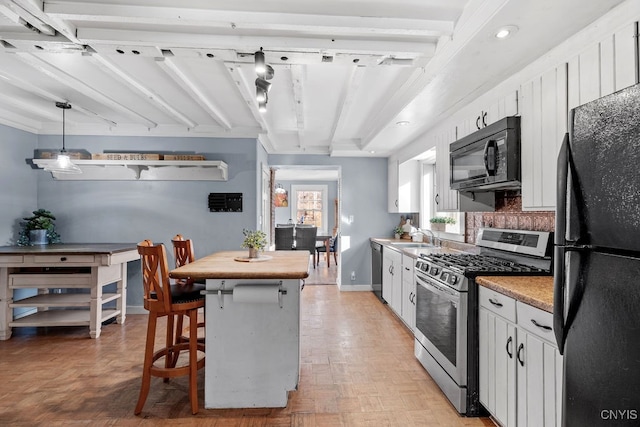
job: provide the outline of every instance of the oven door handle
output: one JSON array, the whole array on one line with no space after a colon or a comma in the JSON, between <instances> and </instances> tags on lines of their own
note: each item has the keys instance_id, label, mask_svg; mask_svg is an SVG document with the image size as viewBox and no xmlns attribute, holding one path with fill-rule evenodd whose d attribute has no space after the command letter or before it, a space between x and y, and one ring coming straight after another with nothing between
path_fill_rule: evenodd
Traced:
<instances>
[{"instance_id":1,"label":"oven door handle","mask_svg":"<svg viewBox=\"0 0 640 427\"><path fill-rule=\"evenodd\" d=\"M428 281L420 277L417 281L418 284L427 290L433 293L443 297L451 302L455 303L459 303L460 298L459 293L453 290L450 291L432 283L430 280Z\"/></svg>"}]
</instances>

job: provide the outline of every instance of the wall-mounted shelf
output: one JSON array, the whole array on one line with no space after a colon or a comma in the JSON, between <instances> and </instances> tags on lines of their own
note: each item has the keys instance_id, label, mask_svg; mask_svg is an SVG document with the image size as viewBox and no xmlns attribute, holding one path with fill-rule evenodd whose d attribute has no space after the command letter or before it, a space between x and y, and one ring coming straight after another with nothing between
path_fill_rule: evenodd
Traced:
<instances>
[{"instance_id":1,"label":"wall-mounted shelf","mask_svg":"<svg viewBox=\"0 0 640 427\"><path fill-rule=\"evenodd\" d=\"M226 181L228 177L228 165L222 161L167 161L161 160L157 161L123 160L71 160L82 170L83 174L67 174L49 171L48 167L54 163L55 159L33 159L33 164L47 171L51 172L54 179L63 180L182 180L205 181Z\"/></svg>"}]
</instances>

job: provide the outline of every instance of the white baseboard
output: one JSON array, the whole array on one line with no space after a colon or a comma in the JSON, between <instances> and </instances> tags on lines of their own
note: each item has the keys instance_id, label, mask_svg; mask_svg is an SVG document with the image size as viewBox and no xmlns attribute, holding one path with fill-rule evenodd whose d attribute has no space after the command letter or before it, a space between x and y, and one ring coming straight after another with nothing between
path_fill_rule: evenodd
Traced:
<instances>
[{"instance_id":1,"label":"white baseboard","mask_svg":"<svg viewBox=\"0 0 640 427\"><path fill-rule=\"evenodd\" d=\"M362 284L358 285L347 285L339 286L339 290L342 291L373 291L372 285L368 284Z\"/></svg>"}]
</instances>

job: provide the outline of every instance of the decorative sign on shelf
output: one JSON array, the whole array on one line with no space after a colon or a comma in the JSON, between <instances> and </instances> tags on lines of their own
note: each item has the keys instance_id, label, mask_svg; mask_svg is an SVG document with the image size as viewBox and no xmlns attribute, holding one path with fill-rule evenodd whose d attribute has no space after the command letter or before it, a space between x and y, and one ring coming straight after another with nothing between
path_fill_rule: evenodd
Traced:
<instances>
[{"instance_id":1,"label":"decorative sign on shelf","mask_svg":"<svg viewBox=\"0 0 640 427\"><path fill-rule=\"evenodd\" d=\"M152 160L161 160L162 155L158 154L142 153L95 153L91 155L93 160L120 160L118 161L129 160L143 161Z\"/></svg>"},{"instance_id":2,"label":"decorative sign on shelf","mask_svg":"<svg viewBox=\"0 0 640 427\"><path fill-rule=\"evenodd\" d=\"M242 212L242 203L243 193L210 193L208 197L208 205L210 212Z\"/></svg>"}]
</instances>

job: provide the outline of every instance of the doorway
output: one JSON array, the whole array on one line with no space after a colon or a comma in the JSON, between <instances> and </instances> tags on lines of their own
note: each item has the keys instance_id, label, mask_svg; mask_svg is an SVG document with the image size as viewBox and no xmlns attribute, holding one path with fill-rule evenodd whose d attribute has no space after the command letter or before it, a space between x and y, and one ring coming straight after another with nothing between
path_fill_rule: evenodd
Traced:
<instances>
[{"instance_id":1,"label":"doorway","mask_svg":"<svg viewBox=\"0 0 640 427\"><path fill-rule=\"evenodd\" d=\"M341 166L281 165L272 165L272 188L285 196L280 196L280 200L286 196L287 204L281 203L274 198L271 224L273 237L276 224L306 222L312 222L318 226L322 233L332 236L340 235ZM315 270L312 266L309 271L310 275L305 281L305 285L314 285L339 284L341 269L340 245L338 238L337 253L337 266L333 253L329 254L329 260L325 259L325 253L320 253L320 258ZM313 199L313 203L305 205L302 201L302 197Z\"/></svg>"}]
</instances>

